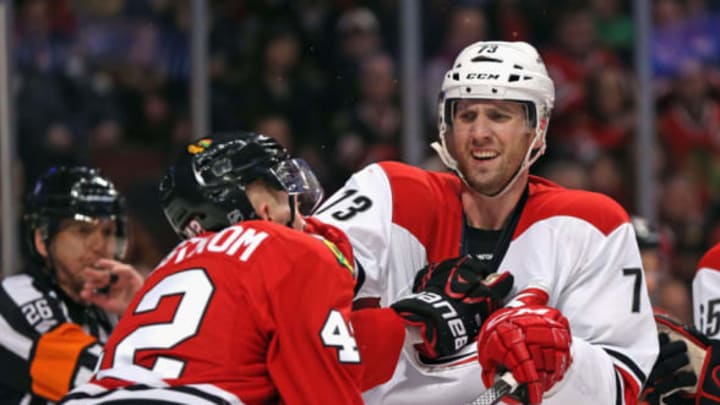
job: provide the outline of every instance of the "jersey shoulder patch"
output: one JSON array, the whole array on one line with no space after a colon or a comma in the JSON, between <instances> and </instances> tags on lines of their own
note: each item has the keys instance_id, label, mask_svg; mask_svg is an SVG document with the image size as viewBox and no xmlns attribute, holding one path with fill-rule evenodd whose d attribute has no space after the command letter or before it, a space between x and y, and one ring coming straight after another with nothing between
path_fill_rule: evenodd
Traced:
<instances>
[{"instance_id":1,"label":"jersey shoulder patch","mask_svg":"<svg viewBox=\"0 0 720 405\"><path fill-rule=\"evenodd\" d=\"M355 276L354 269L352 265L339 248L332 242L326 239L322 238L322 242L326 245L333 254L340 265L348 270L353 277Z\"/></svg>"},{"instance_id":2,"label":"jersey shoulder patch","mask_svg":"<svg viewBox=\"0 0 720 405\"><path fill-rule=\"evenodd\" d=\"M609 196L599 193L583 190L567 189L541 177L530 176L530 194L522 216L515 232L515 236L519 235L536 222L557 216L569 216L585 221L606 235L610 233L622 224L629 221L629 216L623 207Z\"/></svg>"}]
</instances>

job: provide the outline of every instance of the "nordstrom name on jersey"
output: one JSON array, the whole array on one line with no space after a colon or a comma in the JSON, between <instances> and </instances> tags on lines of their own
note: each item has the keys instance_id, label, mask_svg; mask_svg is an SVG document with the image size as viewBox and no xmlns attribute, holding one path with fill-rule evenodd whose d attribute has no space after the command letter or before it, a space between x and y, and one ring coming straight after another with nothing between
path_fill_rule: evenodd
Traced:
<instances>
[{"instance_id":1,"label":"nordstrom name on jersey","mask_svg":"<svg viewBox=\"0 0 720 405\"><path fill-rule=\"evenodd\" d=\"M179 244L158 266L162 266L171 261L177 264L182 261L204 253L204 252L223 253L229 256L234 257L242 261L247 261L252 254L269 235L265 232L259 232L251 228L244 228L240 225L233 225L222 230L212 236L198 237L189 239Z\"/></svg>"}]
</instances>

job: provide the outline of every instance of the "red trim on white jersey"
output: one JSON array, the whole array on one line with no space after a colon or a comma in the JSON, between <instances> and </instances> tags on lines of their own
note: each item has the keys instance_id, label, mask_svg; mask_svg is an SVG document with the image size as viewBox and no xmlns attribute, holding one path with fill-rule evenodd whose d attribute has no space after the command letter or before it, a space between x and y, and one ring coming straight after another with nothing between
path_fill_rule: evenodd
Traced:
<instances>
[{"instance_id":1,"label":"red trim on white jersey","mask_svg":"<svg viewBox=\"0 0 720 405\"><path fill-rule=\"evenodd\" d=\"M622 368L616 365L615 368L619 373L621 377L623 386L623 394L625 405L633 405L638 404L639 400L638 400L640 389L640 387L637 381L633 376L633 375Z\"/></svg>"},{"instance_id":2,"label":"red trim on white jersey","mask_svg":"<svg viewBox=\"0 0 720 405\"><path fill-rule=\"evenodd\" d=\"M461 181L456 175L446 172L430 172L419 168L396 162L383 162L379 164L391 180L390 184L393 198L393 223L409 230L424 246L428 247L428 261L435 261L445 259L448 251L456 251L460 253L461 245L462 225L463 210L459 196L463 186ZM570 216L586 221L606 235L622 224L629 221L629 216L619 204L605 195L581 190L566 189L546 179L536 176L530 176L530 192L528 201L513 235L514 240L536 222L555 216ZM430 215L434 210L443 209L443 215ZM438 234L446 236L441 240L435 239ZM418 221L417 218L427 218L427 221Z\"/></svg>"},{"instance_id":3,"label":"red trim on white jersey","mask_svg":"<svg viewBox=\"0 0 720 405\"><path fill-rule=\"evenodd\" d=\"M448 172L430 172L405 164L394 162L384 162L379 164L391 180L390 184L393 198L393 223L405 228L421 241L422 245L428 247L428 261L437 261L447 258L447 251L455 251L459 255L461 247L462 221L463 213L459 198L462 184L457 176ZM435 215L431 213L440 209L444 210L443 215ZM441 240L433 240L438 234L448 236ZM447 220L435 222L438 218L447 218ZM417 218L426 218L426 221L418 221ZM428 243L432 239L435 243Z\"/></svg>"},{"instance_id":4,"label":"red trim on white jersey","mask_svg":"<svg viewBox=\"0 0 720 405\"><path fill-rule=\"evenodd\" d=\"M697 269L705 269L717 271L720 271L720 243L714 246L705 253L700 260Z\"/></svg>"},{"instance_id":5,"label":"red trim on white jersey","mask_svg":"<svg viewBox=\"0 0 720 405\"><path fill-rule=\"evenodd\" d=\"M514 238L520 235L532 225L547 218L558 216L568 216L577 218L591 224L606 236L623 224L629 222L629 216L618 203L606 195L587 191L566 189L546 179L536 176L530 176L530 193L528 202L515 231Z\"/></svg>"}]
</instances>

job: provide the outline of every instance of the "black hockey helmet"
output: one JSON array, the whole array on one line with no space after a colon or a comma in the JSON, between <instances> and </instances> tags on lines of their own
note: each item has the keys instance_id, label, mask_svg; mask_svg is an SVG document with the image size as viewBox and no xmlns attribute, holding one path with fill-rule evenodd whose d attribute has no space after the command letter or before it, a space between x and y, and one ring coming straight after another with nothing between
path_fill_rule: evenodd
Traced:
<instances>
[{"instance_id":1,"label":"black hockey helmet","mask_svg":"<svg viewBox=\"0 0 720 405\"><path fill-rule=\"evenodd\" d=\"M657 230L646 218L638 216L632 216L631 219L632 224L635 231L637 241L640 249L650 249L657 248L660 244L660 236Z\"/></svg>"},{"instance_id":2,"label":"black hockey helmet","mask_svg":"<svg viewBox=\"0 0 720 405\"><path fill-rule=\"evenodd\" d=\"M37 250L34 241L35 230L40 230L42 238L47 245L57 232L61 221L67 219L90 222L103 218L110 218L116 222L116 258L120 259L124 256L127 244L126 232L127 224L125 201L115 188L114 184L97 169L81 166L74 167L52 167L37 181L32 191L27 194L23 222L25 236L34 260L44 260Z\"/></svg>"},{"instance_id":3,"label":"black hockey helmet","mask_svg":"<svg viewBox=\"0 0 720 405\"><path fill-rule=\"evenodd\" d=\"M313 172L304 160L291 158L286 149L273 139L264 135L250 132L217 133L192 142L182 151L175 164L169 168L160 185L160 198L165 215L175 232L183 238L192 237L204 231L217 231L241 221L258 218L245 192L245 186L258 179L262 180L270 186L288 192L290 196L297 196L300 212L307 215L317 207L323 196L323 190Z\"/></svg>"}]
</instances>

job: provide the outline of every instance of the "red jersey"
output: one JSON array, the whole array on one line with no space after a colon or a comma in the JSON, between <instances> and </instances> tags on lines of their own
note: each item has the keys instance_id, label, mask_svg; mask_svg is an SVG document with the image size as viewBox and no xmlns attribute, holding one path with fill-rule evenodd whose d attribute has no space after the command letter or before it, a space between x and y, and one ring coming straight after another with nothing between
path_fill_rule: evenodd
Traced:
<instances>
[{"instance_id":1,"label":"red jersey","mask_svg":"<svg viewBox=\"0 0 720 405\"><path fill-rule=\"evenodd\" d=\"M216 396L229 403L259 404L264 403L305 404L310 403L361 404L362 357L349 322L354 283L352 266L341 252L329 241L265 221L245 221L215 233L209 233L181 242L150 275L124 315L109 340L91 389L85 389L83 395L103 389L125 387L132 384L165 389L164 396L175 386L202 390L203 396ZM138 390L117 389L114 393L125 391L134 395Z\"/></svg>"}]
</instances>

